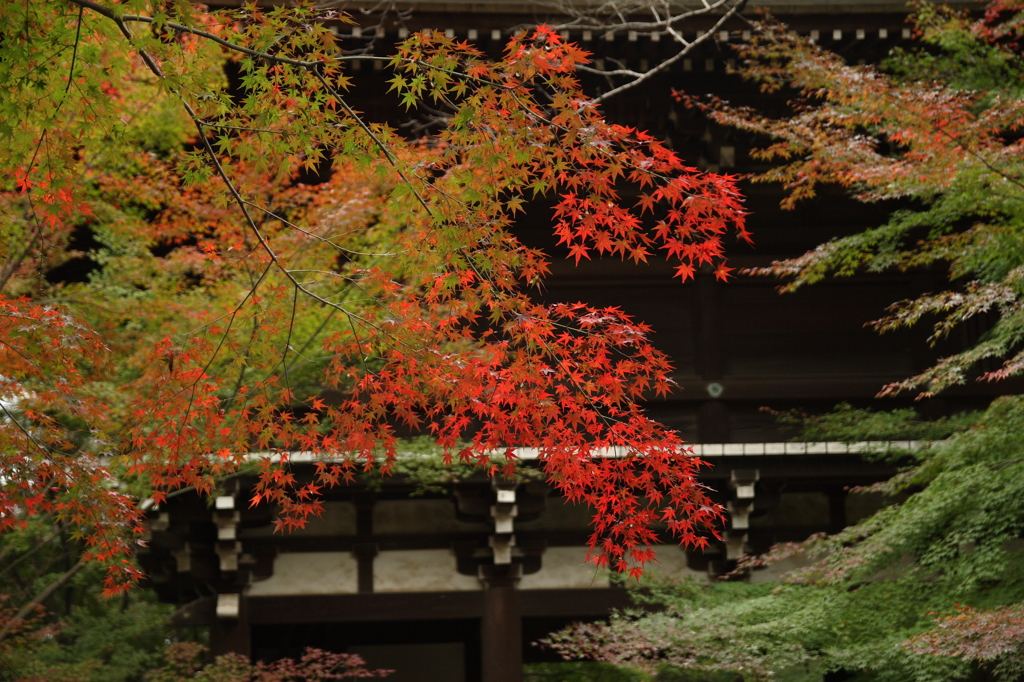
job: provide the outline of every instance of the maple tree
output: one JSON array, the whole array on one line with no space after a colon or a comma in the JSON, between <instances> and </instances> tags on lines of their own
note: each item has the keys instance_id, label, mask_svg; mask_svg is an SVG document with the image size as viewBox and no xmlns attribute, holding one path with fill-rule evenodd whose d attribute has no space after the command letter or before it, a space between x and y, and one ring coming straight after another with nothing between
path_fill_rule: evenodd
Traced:
<instances>
[{"instance_id":1,"label":"maple tree","mask_svg":"<svg viewBox=\"0 0 1024 682\"><path fill-rule=\"evenodd\" d=\"M873 323L883 333L935 316L933 344L970 319L982 326L983 338L918 375L883 388L882 396L915 390L923 398L972 379L972 371L986 362L996 365L975 375L978 381L994 381L1019 374L1022 369L1019 292L1020 244L1020 180L1021 74L1016 65L1020 49L1019 3L1008 0L988 3L983 19L922 2L914 15L918 38L938 53L894 49L881 70L871 65L852 65L774 22L759 24L759 36L737 51L746 60L742 72L768 92L789 86L799 93L794 117L775 119L713 99L704 103L679 92L679 97L704 110L714 121L768 138L772 143L751 152L753 157L777 163L754 181L781 183L788 193L783 208L814 195L819 183L846 186L860 201L913 200L917 204L894 212L885 224L825 243L802 255L749 273L783 277L788 292L830 276L946 265L953 289L894 303L887 316Z\"/></svg>"},{"instance_id":2,"label":"maple tree","mask_svg":"<svg viewBox=\"0 0 1024 682\"><path fill-rule=\"evenodd\" d=\"M228 474L255 466L260 479L250 503L277 505L279 529L295 528L320 511L319 492L368 470L391 471L398 447L397 426L434 436L449 462L469 462L499 476L515 471L514 446L538 447L545 472L569 499L588 502L596 512L591 544L596 561L636 574L649 559L654 523L664 522L682 542L701 546L721 516L694 477L700 465L676 434L645 417L639 401L670 390L669 361L649 343L650 329L619 311L578 304L541 305L530 294L548 272L548 256L518 242L514 219L534 197L551 197L553 233L576 261L601 254L644 261L663 250L683 280L708 263L724 278L722 237L732 231L748 239L739 195L731 177L696 171L644 132L609 124L580 90L573 71L587 56L546 26L520 33L497 61L436 31L411 35L387 61L397 102L412 109L426 101L449 107L452 117L435 135L414 140L362 117L349 104L349 64L376 57L345 54L328 25L346 16L307 5L210 11L186 2L47 0L0 6L0 158L8 173L0 185L0 531L43 514L84 544L84 558L107 564L106 589L115 593L139 577L128 556L142 521L137 501L189 486L208 493ZM315 481L299 486L288 467L289 452L310 452L317 460ZM620 197L626 185L639 193L634 206Z\"/></svg>"},{"instance_id":3,"label":"maple tree","mask_svg":"<svg viewBox=\"0 0 1024 682\"><path fill-rule=\"evenodd\" d=\"M926 423L912 410L879 413L842 406L832 414L810 418L803 439L857 441L883 437L940 439L918 453L873 453L905 467L899 475L868 490L889 495L893 504L837 534L773 548L766 556L745 558L734 577L757 567L797 559L806 564L771 584L654 585L655 597L670 608L656 615L636 614L599 624L577 626L551 637L549 643L567 656L608 661L653 672L662 667L756 679L813 680L827 674L850 680L1018 680L1024 672L1021 606L1024 602L1022 437L1024 401L1018 396L1001 396L982 412ZM950 290L896 303L875 325L881 332L924 321L934 324L933 343L970 319L986 330L974 342L916 376L882 388L882 396L913 390L923 397L971 380L997 381L1021 372L1021 270L1024 266L1020 135L1024 74L1020 62L1024 5L1013 0L996 0L977 16L921 2L912 18L922 47L894 51L881 66L853 65L772 21L763 22L753 42L737 49L746 61L741 70L766 90L795 92L792 116L776 119L720 101L682 97L717 121L768 140L753 156L775 163L755 180L780 183L789 191L784 208L813 195L819 183L841 184L862 201L904 200L885 224L828 242L803 255L751 272L785 277L783 290L792 290L833 276L928 267L948 267Z\"/></svg>"}]
</instances>

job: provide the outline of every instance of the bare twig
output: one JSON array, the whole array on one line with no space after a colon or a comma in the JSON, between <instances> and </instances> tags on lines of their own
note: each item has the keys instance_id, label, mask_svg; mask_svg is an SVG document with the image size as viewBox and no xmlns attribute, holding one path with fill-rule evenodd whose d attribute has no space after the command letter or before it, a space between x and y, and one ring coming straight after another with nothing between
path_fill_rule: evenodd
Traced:
<instances>
[{"instance_id":1,"label":"bare twig","mask_svg":"<svg viewBox=\"0 0 1024 682\"><path fill-rule=\"evenodd\" d=\"M0 571L0 577L5 575L23 561L30 557L47 545L58 536L59 531L55 531L45 538L34 547L24 554L16 559L6 566ZM9 545L0 556L0 562L4 559L9 552L11 546Z\"/></svg>"},{"instance_id":2,"label":"bare twig","mask_svg":"<svg viewBox=\"0 0 1024 682\"><path fill-rule=\"evenodd\" d=\"M728 20L739 15L745 7L747 0L702 0L701 5L684 7L666 0L609 0L599 5L587 4L578 5L569 0L550 0L541 4L571 18L567 21L553 26L557 30L587 30L609 34L624 32L655 36L665 35L681 47L679 51L655 64L652 68L641 71L624 68L608 69L582 65L577 66L578 71L614 78L627 78L626 82L593 99L593 103L600 103L647 81L656 75L662 73L690 53L698 46L712 39ZM716 16L717 18L710 27L698 32L696 38L687 41L681 26L696 19Z\"/></svg>"}]
</instances>

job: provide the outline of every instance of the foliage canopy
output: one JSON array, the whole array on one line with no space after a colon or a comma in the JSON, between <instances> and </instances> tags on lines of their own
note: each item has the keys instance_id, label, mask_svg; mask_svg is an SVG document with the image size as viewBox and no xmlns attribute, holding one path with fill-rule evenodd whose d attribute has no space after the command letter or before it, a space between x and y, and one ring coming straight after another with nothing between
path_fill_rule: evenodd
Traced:
<instances>
[{"instance_id":1,"label":"foliage canopy","mask_svg":"<svg viewBox=\"0 0 1024 682\"><path fill-rule=\"evenodd\" d=\"M917 461L898 476L867 491L891 495L892 505L835 535L815 537L805 543L776 546L767 556L748 558L746 569L795 560L802 567L788 571L778 583L653 583L650 599L668 606L664 612L625 614L605 624L581 625L550 638L565 655L603 660L654 671L664 666L707 673L742 673L746 679L818 680L827 671L847 671L853 680L937 680L978 679L978 663L993 667L999 679L1014 680L1022 673L1020 605L1024 600L1024 518L1021 437L1024 430L1024 399L1006 396L977 418L977 423L914 455Z\"/></svg>"},{"instance_id":2,"label":"foliage canopy","mask_svg":"<svg viewBox=\"0 0 1024 682\"><path fill-rule=\"evenodd\" d=\"M684 280L709 263L725 278L721 238L731 231L747 238L739 196L730 177L695 171L646 133L606 123L572 75L587 56L546 26L514 36L497 62L437 31L411 35L386 62L398 103L447 107L452 116L436 134L414 141L362 116L350 106L350 65L369 56L345 54L329 26L347 17L308 4L208 12L188 2L45 0L0 5L0 163L7 171L0 188L0 530L44 514L83 542L87 557L108 564L107 589L114 592L139 577L128 558L142 516L135 502L188 486L206 493L242 466L259 469L252 504L275 504L285 530L320 512L319 492L365 471L393 469L398 429L429 434L442 446L446 463L461 459L499 476L515 469L513 446L538 447L547 475L570 499L587 501L596 511L591 547L598 562L637 572L649 558L653 524L664 520L683 543L700 544L721 514L694 479L701 462L690 456L676 434L647 419L637 401L670 390L669 363L649 342L650 329L618 311L579 304L541 305L530 292L548 274L548 256L519 242L512 229L515 216L535 197L550 198L552 231L576 261L599 254L644 261L663 250ZM299 485L288 467L289 452L312 452L318 461L315 481ZM635 206L619 198L624 185L637 189ZM618 448L619 457L598 457L600 448Z\"/></svg>"},{"instance_id":3,"label":"foliage canopy","mask_svg":"<svg viewBox=\"0 0 1024 682\"><path fill-rule=\"evenodd\" d=\"M925 397L973 378L988 382L1018 375L1023 368L1021 307L1022 227L1021 135L1024 72L1019 69L1021 26L1019 2L990 2L982 19L925 2L915 5L916 34L923 45L917 49L895 49L881 67L849 64L775 22L763 23L753 42L738 49L745 62L742 72L768 92L790 87L798 93L793 117L773 120L752 109L736 108L720 101L701 102L680 94L719 122L768 138L771 143L752 154L777 164L754 180L780 183L789 191L784 208L813 195L819 183L846 186L862 202L902 199L910 207L893 212L887 223L844 238L834 239L805 254L752 272L787 278L784 289L790 291L831 276L937 266L946 266L953 288L893 304L888 315L873 324L882 333L927 320L933 323L932 344L970 320L984 331L976 343L919 374L884 388L883 396L913 389Z\"/></svg>"}]
</instances>

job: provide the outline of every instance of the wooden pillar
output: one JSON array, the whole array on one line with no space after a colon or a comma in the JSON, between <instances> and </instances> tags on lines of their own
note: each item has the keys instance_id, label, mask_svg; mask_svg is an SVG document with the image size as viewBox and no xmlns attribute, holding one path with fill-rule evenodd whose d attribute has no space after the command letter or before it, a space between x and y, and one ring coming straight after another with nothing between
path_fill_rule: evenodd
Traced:
<instances>
[{"instance_id":1,"label":"wooden pillar","mask_svg":"<svg viewBox=\"0 0 1024 682\"><path fill-rule=\"evenodd\" d=\"M378 547L374 541L373 517L375 497L371 495L359 495L353 500L356 508L357 541L352 548L357 561L358 593L372 593L374 589L373 577L374 559L378 552Z\"/></svg>"},{"instance_id":2,"label":"wooden pillar","mask_svg":"<svg viewBox=\"0 0 1024 682\"><path fill-rule=\"evenodd\" d=\"M697 410L697 419L698 429L697 433L698 441L702 443L723 443L730 442L731 437L729 421L729 411L726 403L716 400L703 402Z\"/></svg>"},{"instance_id":3,"label":"wooden pillar","mask_svg":"<svg viewBox=\"0 0 1024 682\"><path fill-rule=\"evenodd\" d=\"M722 382L725 376L726 360L720 322L720 285L716 282L710 267L705 264L696 277L696 372L707 382L706 389L711 400L700 405L697 411L697 439L703 443L719 443L730 442L729 411L723 400L728 397Z\"/></svg>"},{"instance_id":4,"label":"wooden pillar","mask_svg":"<svg viewBox=\"0 0 1024 682\"><path fill-rule=\"evenodd\" d=\"M358 542L353 544L353 552L357 561L357 588L359 593L374 593L374 588L373 572L374 568L374 559L378 552L378 545L375 543L362 543Z\"/></svg>"},{"instance_id":5,"label":"wooden pillar","mask_svg":"<svg viewBox=\"0 0 1024 682\"><path fill-rule=\"evenodd\" d=\"M235 617L218 617L214 620L209 632L210 654L216 656L228 653L237 653L251 659L252 652L251 631L247 618L245 598L240 596L237 603L238 607Z\"/></svg>"},{"instance_id":6,"label":"wooden pillar","mask_svg":"<svg viewBox=\"0 0 1024 682\"><path fill-rule=\"evenodd\" d=\"M724 375L726 360L723 350L722 336L720 326L720 286L715 280L710 266L703 266L696 277L697 301L697 372L705 381L714 382L721 380Z\"/></svg>"},{"instance_id":7,"label":"wooden pillar","mask_svg":"<svg viewBox=\"0 0 1024 682\"><path fill-rule=\"evenodd\" d=\"M504 565L485 565L480 567L480 576L485 586L483 615L481 623L481 652L482 682L523 682L522 627L519 601L516 587L522 574L521 563Z\"/></svg>"},{"instance_id":8,"label":"wooden pillar","mask_svg":"<svg viewBox=\"0 0 1024 682\"><path fill-rule=\"evenodd\" d=\"M837 486L831 486L825 491L828 497L829 509L829 533L836 533L842 530L847 526L846 503L848 492L846 488Z\"/></svg>"}]
</instances>

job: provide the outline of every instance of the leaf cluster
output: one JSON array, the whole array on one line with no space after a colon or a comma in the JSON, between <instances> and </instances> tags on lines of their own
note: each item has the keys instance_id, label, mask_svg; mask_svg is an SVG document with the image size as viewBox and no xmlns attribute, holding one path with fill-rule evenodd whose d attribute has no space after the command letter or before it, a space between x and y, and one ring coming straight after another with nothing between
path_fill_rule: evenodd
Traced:
<instances>
[{"instance_id":1,"label":"leaf cluster","mask_svg":"<svg viewBox=\"0 0 1024 682\"><path fill-rule=\"evenodd\" d=\"M550 228L576 261L596 255L644 260L663 252L685 281L704 265L726 279L722 242L729 232L749 239L735 179L693 169L647 133L607 123L574 77L587 55L545 25L512 37L501 59L489 60L473 47L428 30L409 37L388 61L398 105L443 106L455 113L434 135L410 141L386 123L371 123L352 107L348 69L353 58L337 45L330 23L352 21L334 10L307 4L209 11L187 2L48 0L0 5L0 25L16 27L0 43L0 160L9 173L0 182L0 418L0 531L44 514L61 521L108 570L109 592L140 578L129 560L133 536L142 533L139 496L158 504L182 487L206 493L243 468L258 472L251 504L275 504L281 529L297 528L322 510L320 492L367 472L401 469L399 432L430 435L440 446L442 464L460 463L493 475L514 475L516 447L538 447L541 465L564 495L597 509L591 545L601 561L639 572L661 521L685 543L701 544L722 513L696 481L697 462L674 433L646 417L640 402L672 388L668 359L651 345L649 328L615 309L576 304L542 305L532 293L549 271L549 256L521 243L511 229L517 215L535 196L555 199ZM287 464L296 451L317 460L315 480L300 484Z\"/></svg>"},{"instance_id":2,"label":"leaf cluster","mask_svg":"<svg viewBox=\"0 0 1024 682\"><path fill-rule=\"evenodd\" d=\"M839 57L771 22L763 23L754 42L738 49L745 62L742 73L771 91L786 87L799 95L792 118L770 119L751 109L738 109L717 101L698 103L718 122L770 138L771 143L752 154L776 164L756 180L781 183L788 191L785 208L815 194L818 183L837 183L865 202L900 200L911 207L894 212L886 223L826 242L806 254L747 272L784 277L787 292L830 276L942 266L949 272L950 290L894 303L886 316L874 324L882 332L925 321L934 326L933 344L969 319L978 321L985 331L979 340L920 374L885 388L884 395L912 389L924 397L975 378L988 381L1012 376L1021 371L1021 288L1024 170L1021 165L1022 84L1019 33L1022 6L1014 2L998 2L981 19L928 3L916 4L913 18L921 46L894 51L881 67L848 65ZM981 373L975 369L986 359L998 367Z\"/></svg>"},{"instance_id":3,"label":"leaf cluster","mask_svg":"<svg viewBox=\"0 0 1024 682\"><path fill-rule=\"evenodd\" d=\"M829 412L817 415L795 410L784 412L771 411L780 425L799 431L794 440L814 442L825 441L836 441L850 443L874 440L885 441L918 440L930 441L943 439L971 427L978 420L978 414L973 412L962 413L927 421L913 407L886 411L857 408L848 403L841 403Z\"/></svg>"}]
</instances>

